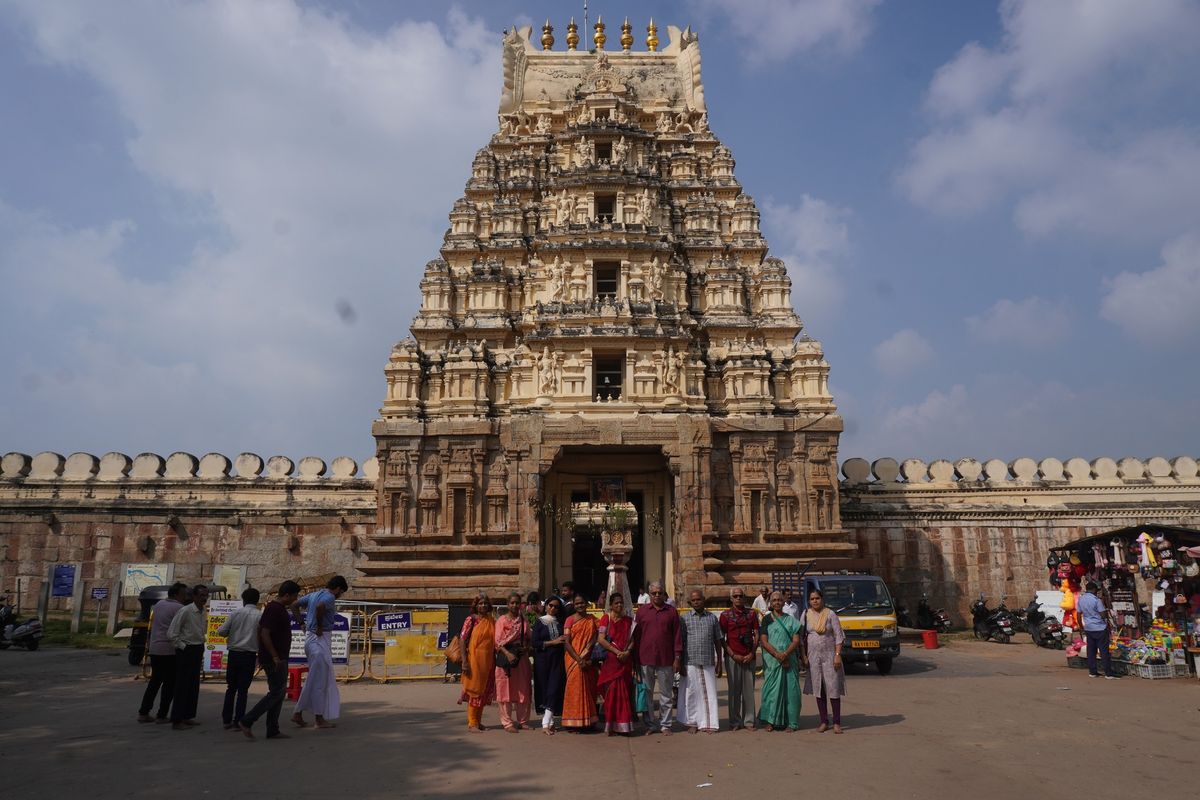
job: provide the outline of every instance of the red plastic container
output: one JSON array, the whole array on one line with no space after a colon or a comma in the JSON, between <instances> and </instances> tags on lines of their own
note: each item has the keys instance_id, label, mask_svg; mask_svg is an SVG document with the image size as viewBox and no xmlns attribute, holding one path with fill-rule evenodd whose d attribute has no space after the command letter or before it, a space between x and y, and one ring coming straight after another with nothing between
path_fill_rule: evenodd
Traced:
<instances>
[{"instance_id":1,"label":"red plastic container","mask_svg":"<svg viewBox=\"0 0 1200 800\"><path fill-rule=\"evenodd\" d=\"M301 666L297 667L290 667L288 671L288 681L286 693L287 700L298 700L301 693L304 675L308 670L308 666Z\"/></svg>"},{"instance_id":2,"label":"red plastic container","mask_svg":"<svg viewBox=\"0 0 1200 800\"><path fill-rule=\"evenodd\" d=\"M936 649L939 647L937 631L935 630L924 630L922 634L925 649Z\"/></svg>"}]
</instances>

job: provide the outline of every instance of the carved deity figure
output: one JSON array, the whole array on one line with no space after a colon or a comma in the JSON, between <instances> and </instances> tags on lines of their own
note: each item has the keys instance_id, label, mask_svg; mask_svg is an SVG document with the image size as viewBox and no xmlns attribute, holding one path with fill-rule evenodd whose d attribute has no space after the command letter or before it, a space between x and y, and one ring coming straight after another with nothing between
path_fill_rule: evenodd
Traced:
<instances>
[{"instance_id":1,"label":"carved deity figure","mask_svg":"<svg viewBox=\"0 0 1200 800\"><path fill-rule=\"evenodd\" d=\"M707 112L702 112L696 122L696 132L703 132L708 130L708 116Z\"/></svg>"},{"instance_id":2,"label":"carved deity figure","mask_svg":"<svg viewBox=\"0 0 1200 800\"><path fill-rule=\"evenodd\" d=\"M556 255L554 262L550 269L549 283L550 301L562 301L566 287L566 283L565 270L559 255Z\"/></svg>"},{"instance_id":3,"label":"carved deity figure","mask_svg":"<svg viewBox=\"0 0 1200 800\"><path fill-rule=\"evenodd\" d=\"M592 119L592 111L585 105L580 110L580 112L577 118L577 123L581 125L589 123Z\"/></svg>"},{"instance_id":4,"label":"carved deity figure","mask_svg":"<svg viewBox=\"0 0 1200 800\"><path fill-rule=\"evenodd\" d=\"M649 189L644 189L637 199L637 209L639 222L648 226L653 224L652 218L653 212L653 202L650 195Z\"/></svg>"},{"instance_id":5,"label":"carved deity figure","mask_svg":"<svg viewBox=\"0 0 1200 800\"><path fill-rule=\"evenodd\" d=\"M651 299L658 301L663 301L663 290L664 268L656 255L651 262L649 270L649 290Z\"/></svg>"},{"instance_id":6,"label":"carved deity figure","mask_svg":"<svg viewBox=\"0 0 1200 800\"><path fill-rule=\"evenodd\" d=\"M672 120L669 112L659 112L656 123L656 131L659 133L666 133L671 131L671 124Z\"/></svg>"},{"instance_id":7,"label":"carved deity figure","mask_svg":"<svg viewBox=\"0 0 1200 800\"><path fill-rule=\"evenodd\" d=\"M612 151L611 164L618 166L624 166L625 164L628 152L628 147L623 136L619 140L613 143Z\"/></svg>"},{"instance_id":8,"label":"carved deity figure","mask_svg":"<svg viewBox=\"0 0 1200 800\"><path fill-rule=\"evenodd\" d=\"M535 131L539 134L545 134L550 132L552 124L550 114L539 114Z\"/></svg>"},{"instance_id":9,"label":"carved deity figure","mask_svg":"<svg viewBox=\"0 0 1200 800\"><path fill-rule=\"evenodd\" d=\"M549 352L548 347L544 347L543 352L539 360L539 386L540 394L545 395L550 395L556 393L556 359L552 357Z\"/></svg>"},{"instance_id":10,"label":"carved deity figure","mask_svg":"<svg viewBox=\"0 0 1200 800\"><path fill-rule=\"evenodd\" d=\"M677 360L676 354L672 345L665 358L663 383L664 385L664 392L669 395L676 395L680 393L680 385L679 383L681 375L679 362Z\"/></svg>"}]
</instances>

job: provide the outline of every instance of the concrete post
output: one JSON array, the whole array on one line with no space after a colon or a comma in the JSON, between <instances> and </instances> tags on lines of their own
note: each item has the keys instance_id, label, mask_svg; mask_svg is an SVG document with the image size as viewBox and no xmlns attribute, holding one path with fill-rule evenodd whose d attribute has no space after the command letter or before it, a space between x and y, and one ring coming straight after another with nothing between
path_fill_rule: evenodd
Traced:
<instances>
[{"instance_id":1,"label":"concrete post","mask_svg":"<svg viewBox=\"0 0 1200 800\"><path fill-rule=\"evenodd\" d=\"M82 564L78 563L75 566L74 580L72 592L72 605L70 623L70 630L72 634L78 633L80 629L84 607L84 582L82 578Z\"/></svg>"},{"instance_id":2,"label":"concrete post","mask_svg":"<svg viewBox=\"0 0 1200 800\"><path fill-rule=\"evenodd\" d=\"M111 637L115 635L118 616L122 603L123 581L117 579L110 594L106 634Z\"/></svg>"}]
</instances>

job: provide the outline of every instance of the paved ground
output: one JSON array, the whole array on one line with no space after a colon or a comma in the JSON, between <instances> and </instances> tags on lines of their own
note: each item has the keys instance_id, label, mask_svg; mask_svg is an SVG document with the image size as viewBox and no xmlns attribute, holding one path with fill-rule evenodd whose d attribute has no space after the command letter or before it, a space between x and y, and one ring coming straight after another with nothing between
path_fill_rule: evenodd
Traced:
<instances>
[{"instance_id":1,"label":"paved ground","mask_svg":"<svg viewBox=\"0 0 1200 800\"><path fill-rule=\"evenodd\" d=\"M815 708L806 696L802 732L623 738L502 732L467 734L463 709L454 705L457 688L439 683L357 684L343 687L343 716L336 731L297 730L289 741L249 741L220 729L220 685L205 684L200 701L202 726L185 733L133 721L142 688L120 653L59 649L0 652L0 759L4 798L167 796L326 798L512 798L534 796L658 798L795 796L819 791L821 796L1028 798L1077 795L1080 790L1094 797L1175 797L1193 794L1200 763L1200 681L1090 680L1084 671L1066 669L1063 655L1027 645L961 642L933 652L907 647L890 677L854 667L849 676L844 736L814 734ZM256 681L251 697L262 693L266 683ZM497 720L494 707L485 713L485 723Z\"/></svg>"}]
</instances>

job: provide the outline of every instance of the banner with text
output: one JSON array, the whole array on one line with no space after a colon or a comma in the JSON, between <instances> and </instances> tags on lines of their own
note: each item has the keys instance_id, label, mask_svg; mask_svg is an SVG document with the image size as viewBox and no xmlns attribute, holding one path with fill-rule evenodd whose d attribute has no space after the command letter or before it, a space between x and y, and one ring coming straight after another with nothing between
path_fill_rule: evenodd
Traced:
<instances>
[{"instance_id":1,"label":"banner with text","mask_svg":"<svg viewBox=\"0 0 1200 800\"><path fill-rule=\"evenodd\" d=\"M334 664L346 664L348 660L350 631L350 615L337 613L334 626L331 632L331 647ZM289 664L307 664L307 659L304 648L306 634L298 623L293 619L291 623L292 632L291 647L289 655Z\"/></svg>"}]
</instances>

